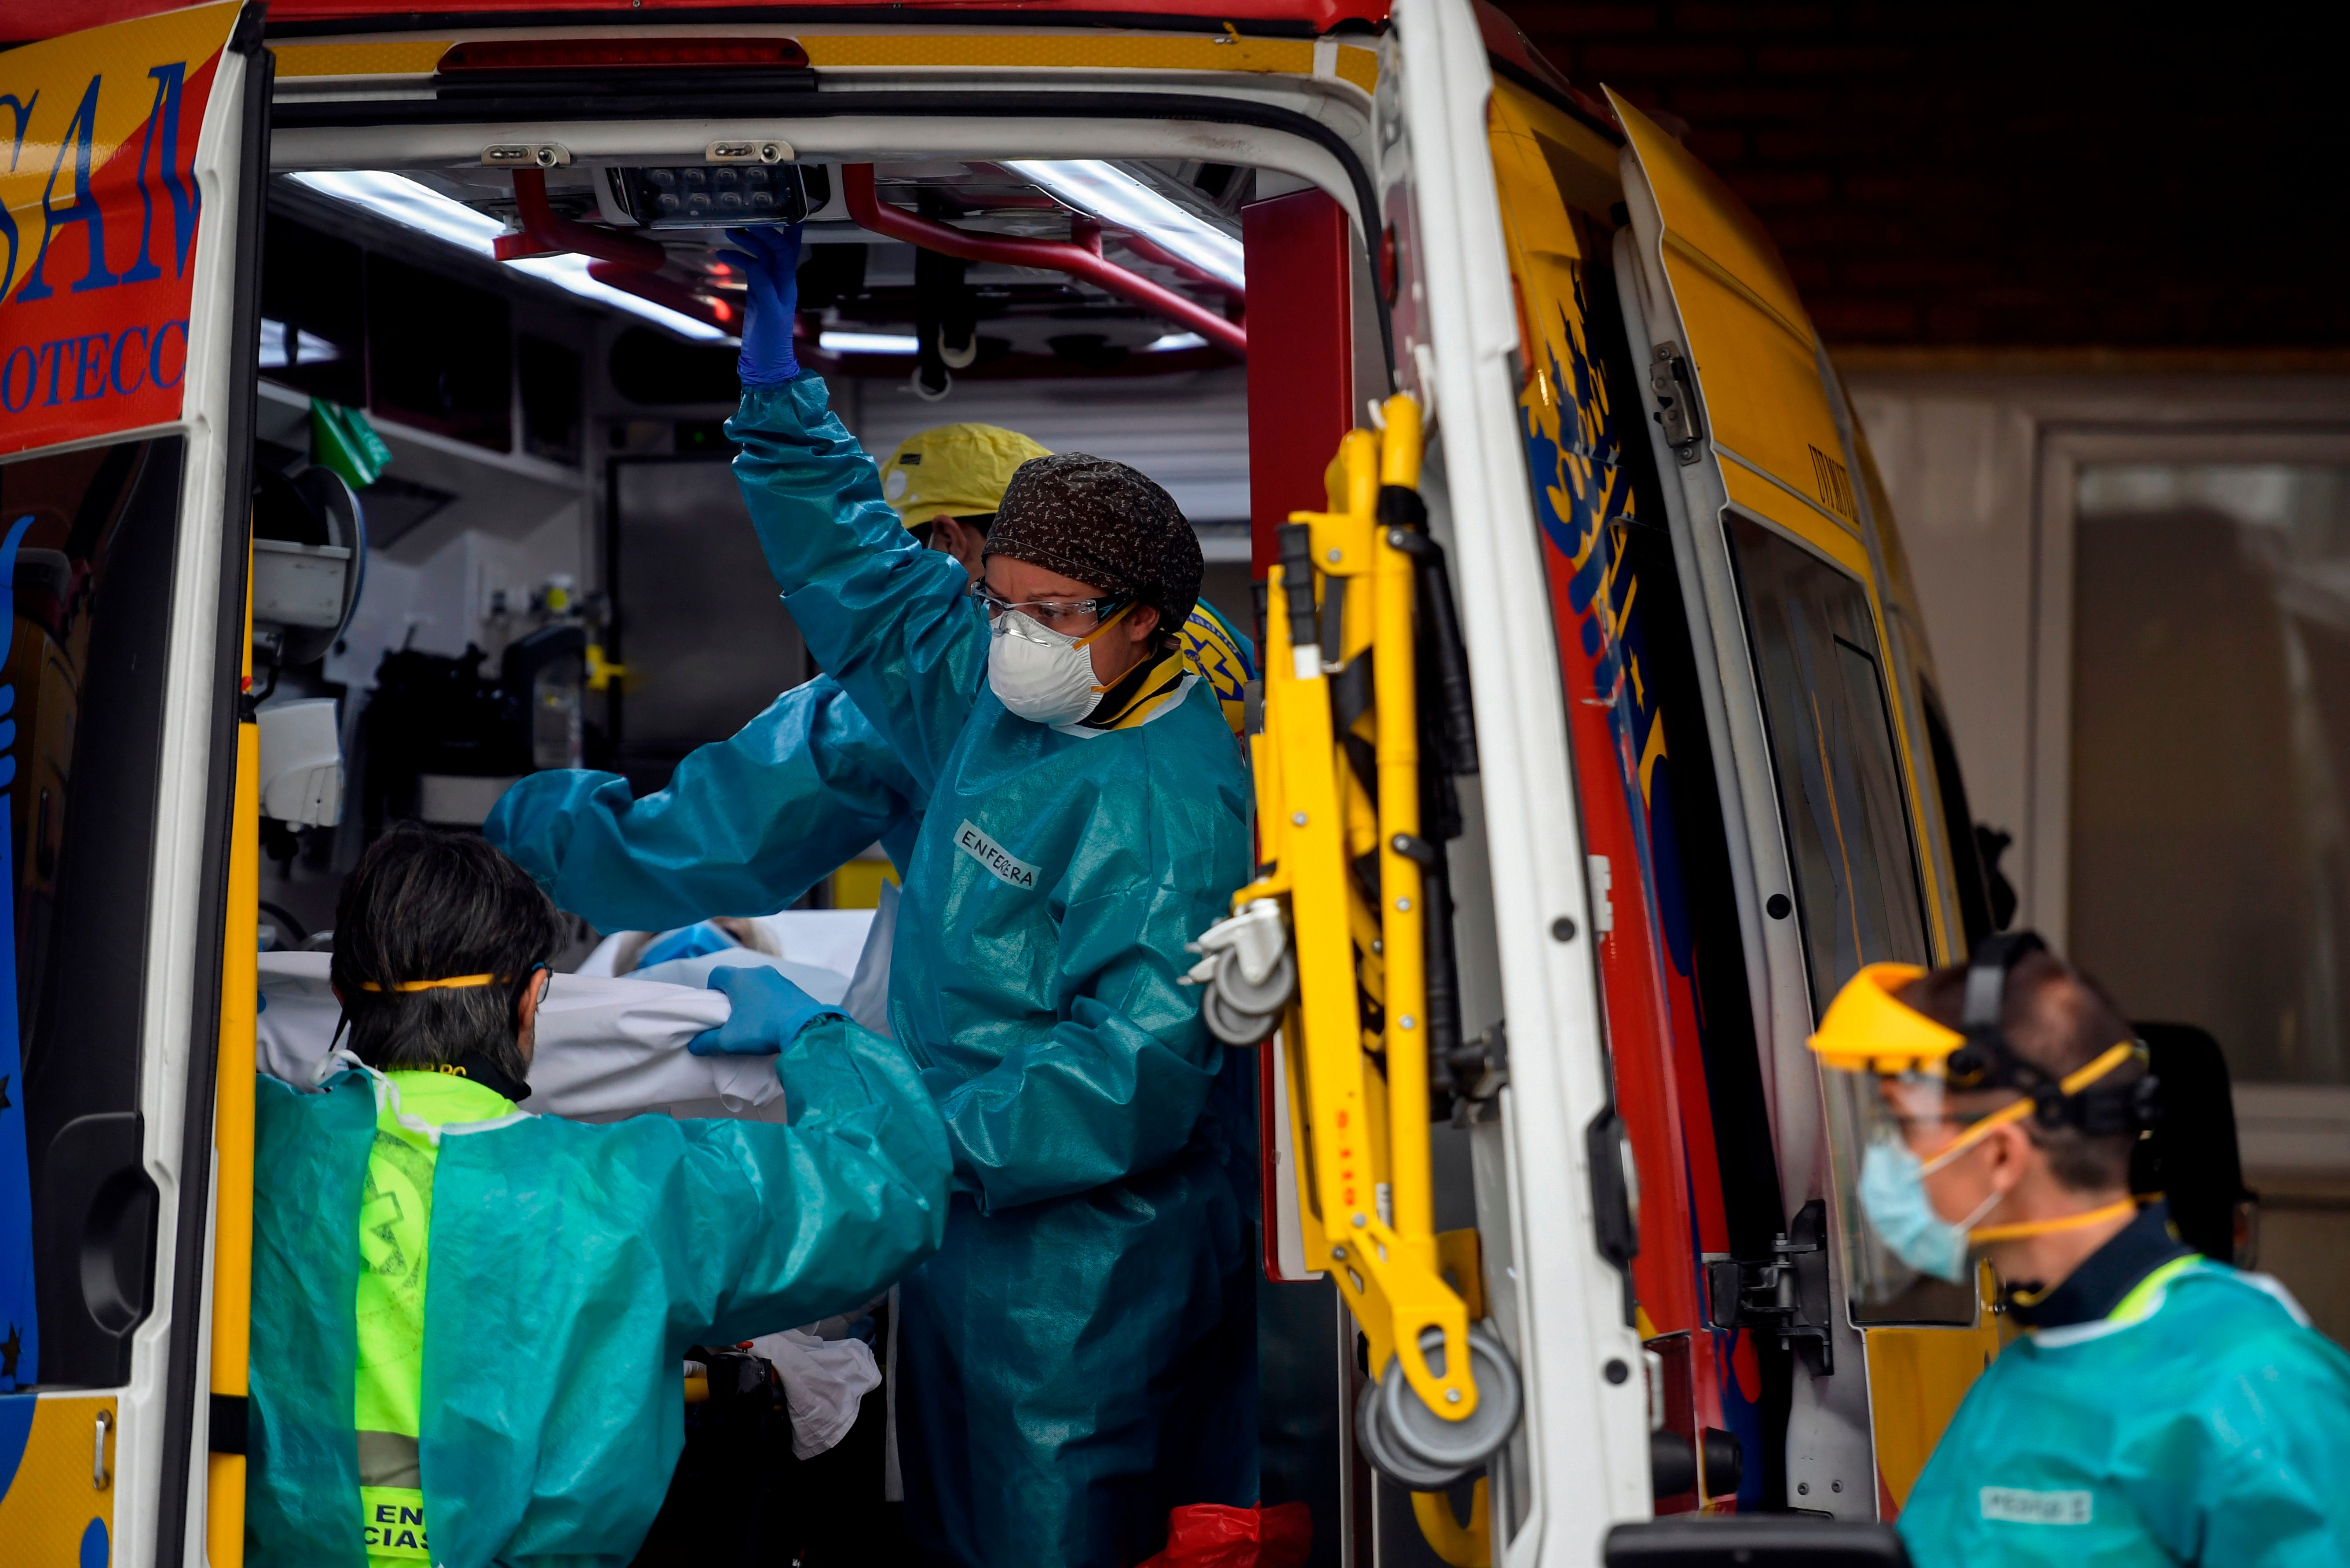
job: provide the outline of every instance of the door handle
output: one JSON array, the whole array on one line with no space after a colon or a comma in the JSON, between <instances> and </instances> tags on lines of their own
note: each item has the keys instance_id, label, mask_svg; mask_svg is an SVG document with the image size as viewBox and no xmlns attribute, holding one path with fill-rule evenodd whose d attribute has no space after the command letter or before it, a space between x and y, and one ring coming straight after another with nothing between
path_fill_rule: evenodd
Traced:
<instances>
[{"instance_id":1,"label":"door handle","mask_svg":"<svg viewBox=\"0 0 2350 1568\"><path fill-rule=\"evenodd\" d=\"M151 1311L155 1240L161 1197L144 1168L143 1117L137 1112L111 1112L78 1116L57 1131L46 1152L38 1191L41 1271L48 1282L42 1293L62 1314L55 1333L44 1319L44 1372L55 1364L61 1380L100 1386L128 1379L130 1335Z\"/></svg>"}]
</instances>

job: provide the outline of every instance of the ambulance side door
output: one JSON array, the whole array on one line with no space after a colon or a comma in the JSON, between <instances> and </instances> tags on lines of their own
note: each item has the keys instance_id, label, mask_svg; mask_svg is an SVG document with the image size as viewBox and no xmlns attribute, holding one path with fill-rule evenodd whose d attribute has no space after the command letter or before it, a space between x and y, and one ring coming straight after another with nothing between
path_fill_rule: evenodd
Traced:
<instances>
[{"instance_id":1,"label":"ambulance side door","mask_svg":"<svg viewBox=\"0 0 2350 1568\"><path fill-rule=\"evenodd\" d=\"M1496 1493L1494 1563L1592 1563L1610 1524L1650 1514L1647 1405L1624 1258L1602 1249L1630 1222L1591 936L1598 912L1576 799L1557 647L1521 429L1519 334L1487 118L1494 79L1469 0L1399 0L1383 48L1376 111L1382 284L1390 294L1399 384L1433 414L1425 483L1433 529L1449 547L1472 676L1481 767L1462 786L1480 796L1491 869L1492 928L1508 1036L1508 1078L1492 1156L1478 1154L1478 1203L1493 1314L1523 1372L1526 1410Z\"/></svg>"},{"instance_id":2,"label":"ambulance side door","mask_svg":"<svg viewBox=\"0 0 2350 1568\"><path fill-rule=\"evenodd\" d=\"M224 923L245 569L261 200L270 71L256 7L230 1L68 34L0 54L0 574L14 599L0 696L0 796L10 830L0 846L0 1540L11 1563L182 1562L195 1551L212 1422L205 1343L214 1080L224 955L256 939Z\"/></svg>"},{"instance_id":3,"label":"ambulance side door","mask_svg":"<svg viewBox=\"0 0 2350 1568\"><path fill-rule=\"evenodd\" d=\"M1857 493L1862 471L1842 390L1769 236L1721 183L1653 121L1611 93L1627 142L1620 161L1631 227L1617 242L1649 421L1679 550L1692 565L1691 633L1712 652L1700 663L1719 687L1717 753L1732 759L1726 809L1784 1206L1791 1224L1809 1203L1823 1203L1830 1235L1858 1220L1836 1212L1819 1079L1806 1043L1817 1013L1860 965L1887 959L1930 965L1956 952L1949 853L1929 822L1924 738L1916 720L1910 641L1892 624L1890 580L1874 503ZM1945 1329L1897 1329L1904 1354L1886 1361L1887 1390L1871 1390L1879 1362L1848 1308L1840 1241L1830 1249L1829 1357L1808 1357L1797 1369L1785 1459L1790 1505L1862 1520L1897 1510L1918 1428L1936 1434L1980 1360L1981 1315L1966 1292L1935 1306ZM1888 1492L1880 1438L1901 1430ZM1946 1351L1970 1362L1962 1376L1940 1376Z\"/></svg>"}]
</instances>

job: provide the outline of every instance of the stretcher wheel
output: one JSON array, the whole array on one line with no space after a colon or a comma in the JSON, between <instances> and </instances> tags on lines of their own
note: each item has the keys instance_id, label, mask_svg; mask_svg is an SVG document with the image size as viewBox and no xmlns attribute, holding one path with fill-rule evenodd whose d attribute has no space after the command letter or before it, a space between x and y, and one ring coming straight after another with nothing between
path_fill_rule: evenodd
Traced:
<instances>
[{"instance_id":1,"label":"stretcher wheel","mask_svg":"<svg viewBox=\"0 0 2350 1568\"><path fill-rule=\"evenodd\" d=\"M1469 1346L1478 1401L1474 1413L1461 1420L1449 1420L1429 1407L1395 1364L1378 1387L1383 1435L1392 1452L1410 1465L1461 1472L1481 1464L1503 1445L1517 1424L1522 1409L1523 1386L1513 1364L1496 1334L1482 1322L1469 1327ZM1419 1342L1432 1372L1444 1374L1443 1337L1440 1329L1425 1329Z\"/></svg>"},{"instance_id":2,"label":"stretcher wheel","mask_svg":"<svg viewBox=\"0 0 2350 1568\"><path fill-rule=\"evenodd\" d=\"M1212 1033L1224 1044L1241 1046L1254 1045L1271 1035L1279 1022L1278 1011L1261 1013L1236 1011L1224 997L1220 986L1212 982L1202 989L1201 1002L1202 1018Z\"/></svg>"},{"instance_id":3,"label":"stretcher wheel","mask_svg":"<svg viewBox=\"0 0 2350 1568\"><path fill-rule=\"evenodd\" d=\"M1296 970L1294 952L1284 950L1263 981L1253 984L1246 979L1237 951L1226 951L1211 982L1232 1012L1267 1015L1278 1013L1291 999L1296 988Z\"/></svg>"},{"instance_id":4,"label":"stretcher wheel","mask_svg":"<svg viewBox=\"0 0 2350 1568\"><path fill-rule=\"evenodd\" d=\"M1461 1469L1448 1469L1412 1461L1396 1450L1385 1423L1381 1395L1384 1385L1366 1382L1355 1407L1357 1446L1374 1469L1390 1480L1411 1490L1437 1490L1450 1485L1466 1472ZM1391 1361L1389 1379L1400 1381L1400 1370Z\"/></svg>"}]
</instances>

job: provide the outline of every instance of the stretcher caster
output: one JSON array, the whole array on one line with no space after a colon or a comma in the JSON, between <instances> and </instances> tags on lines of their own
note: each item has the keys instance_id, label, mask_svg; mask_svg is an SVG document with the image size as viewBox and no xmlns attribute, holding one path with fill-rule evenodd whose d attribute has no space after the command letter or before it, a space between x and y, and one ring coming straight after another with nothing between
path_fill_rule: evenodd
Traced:
<instances>
[{"instance_id":1,"label":"stretcher caster","mask_svg":"<svg viewBox=\"0 0 2350 1568\"><path fill-rule=\"evenodd\" d=\"M1270 1036L1296 988L1296 968L1276 901L1263 898L1211 928L1187 950L1203 955L1184 977L1182 983L1202 987L1202 1019L1220 1040L1233 1045L1253 1045Z\"/></svg>"},{"instance_id":2,"label":"stretcher caster","mask_svg":"<svg viewBox=\"0 0 2350 1568\"><path fill-rule=\"evenodd\" d=\"M1280 1005L1263 1012L1239 1010L1227 997L1222 984L1211 982L1203 992L1201 1000L1202 1016L1211 1033L1226 1044L1235 1045L1255 1045L1269 1036L1279 1022ZM1294 988L1295 971L1291 960L1285 953L1281 960L1279 978ZM1228 958L1221 967L1228 970L1235 967Z\"/></svg>"}]
</instances>

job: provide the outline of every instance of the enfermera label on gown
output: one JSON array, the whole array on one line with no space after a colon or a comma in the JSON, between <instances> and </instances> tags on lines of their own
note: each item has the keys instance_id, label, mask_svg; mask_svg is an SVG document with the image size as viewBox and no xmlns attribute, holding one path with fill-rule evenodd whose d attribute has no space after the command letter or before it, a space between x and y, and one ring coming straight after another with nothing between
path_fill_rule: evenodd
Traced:
<instances>
[{"instance_id":1,"label":"enfermera label on gown","mask_svg":"<svg viewBox=\"0 0 2350 1568\"><path fill-rule=\"evenodd\" d=\"M2086 1525L2093 1521L2093 1494L2087 1490L2043 1490L2003 1487L1982 1487L1978 1494L1982 1519L2013 1523L2062 1526Z\"/></svg>"},{"instance_id":2,"label":"enfermera label on gown","mask_svg":"<svg viewBox=\"0 0 2350 1568\"><path fill-rule=\"evenodd\" d=\"M1037 886L1037 868L1011 855L966 818L958 826L955 841L959 848L976 860L993 875L1012 887L1031 890Z\"/></svg>"}]
</instances>

